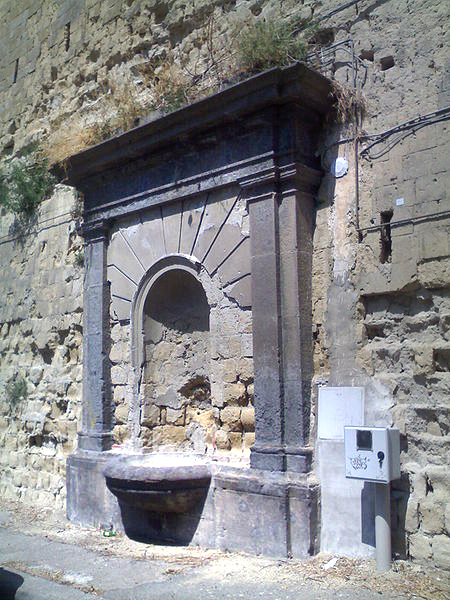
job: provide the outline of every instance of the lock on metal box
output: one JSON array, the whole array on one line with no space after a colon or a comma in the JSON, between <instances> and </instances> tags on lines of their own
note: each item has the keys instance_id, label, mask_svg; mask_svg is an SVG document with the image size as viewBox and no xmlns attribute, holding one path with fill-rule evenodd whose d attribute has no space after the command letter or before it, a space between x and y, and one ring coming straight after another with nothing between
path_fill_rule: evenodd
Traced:
<instances>
[{"instance_id":1,"label":"lock on metal box","mask_svg":"<svg viewBox=\"0 0 450 600\"><path fill-rule=\"evenodd\" d=\"M364 427L346 426L344 430L345 462L345 473L347 478L359 479L381 483L388 483L393 480L400 478L400 441L398 429L377 427Z\"/></svg>"}]
</instances>

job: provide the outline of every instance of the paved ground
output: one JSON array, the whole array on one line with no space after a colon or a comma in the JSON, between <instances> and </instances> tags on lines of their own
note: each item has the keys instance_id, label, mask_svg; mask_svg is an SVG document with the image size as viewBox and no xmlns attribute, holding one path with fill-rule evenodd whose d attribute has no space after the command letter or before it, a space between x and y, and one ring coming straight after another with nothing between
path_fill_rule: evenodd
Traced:
<instances>
[{"instance_id":1,"label":"paved ground","mask_svg":"<svg viewBox=\"0 0 450 600\"><path fill-rule=\"evenodd\" d=\"M99 530L76 527L65 520L64 516L50 511L34 511L16 504L9 504L0 509L0 600L201 600L205 599L298 600L327 600L331 599L356 600L423 598L437 600L450 598L445 574L437 572L427 573L404 562L396 563L392 572L386 575L377 574L371 561L358 561L341 558L332 566L326 567L332 557L320 555L308 561L272 560L235 553L224 553L196 548L181 548L140 544L121 536L105 538Z\"/></svg>"}]
</instances>

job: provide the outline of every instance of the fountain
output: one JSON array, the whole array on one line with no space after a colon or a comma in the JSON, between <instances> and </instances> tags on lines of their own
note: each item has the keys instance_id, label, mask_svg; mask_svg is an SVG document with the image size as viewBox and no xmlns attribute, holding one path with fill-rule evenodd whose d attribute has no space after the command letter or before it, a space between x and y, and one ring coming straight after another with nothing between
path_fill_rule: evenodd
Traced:
<instances>
[{"instance_id":1,"label":"fountain","mask_svg":"<svg viewBox=\"0 0 450 600\"><path fill-rule=\"evenodd\" d=\"M165 543L192 544L277 556L306 556L315 550L319 489L311 474L312 456L309 427L312 362L311 285L315 199L322 175L317 149L321 126L330 104L330 83L302 64L267 71L172 113L151 121L71 157L65 166L67 180L85 194L83 232L87 254L84 288L83 413L77 448L67 462L67 512L71 521L95 525L111 523L135 539Z\"/></svg>"}]
</instances>

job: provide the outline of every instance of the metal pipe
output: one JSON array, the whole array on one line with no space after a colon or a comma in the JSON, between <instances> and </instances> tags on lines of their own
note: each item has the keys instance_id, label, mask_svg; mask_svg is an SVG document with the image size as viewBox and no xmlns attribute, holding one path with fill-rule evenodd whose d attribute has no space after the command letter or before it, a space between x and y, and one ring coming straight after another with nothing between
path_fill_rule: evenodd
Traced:
<instances>
[{"instance_id":1,"label":"metal pipe","mask_svg":"<svg viewBox=\"0 0 450 600\"><path fill-rule=\"evenodd\" d=\"M391 534L390 511L390 484L375 483L375 528L376 550L376 562L377 570L383 572L391 570Z\"/></svg>"}]
</instances>

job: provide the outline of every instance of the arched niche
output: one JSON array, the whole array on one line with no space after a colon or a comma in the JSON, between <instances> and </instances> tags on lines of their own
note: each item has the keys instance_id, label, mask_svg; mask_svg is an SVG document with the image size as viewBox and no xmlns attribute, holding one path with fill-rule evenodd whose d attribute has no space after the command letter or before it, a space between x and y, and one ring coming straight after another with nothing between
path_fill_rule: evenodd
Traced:
<instances>
[{"instance_id":1,"label":"arched niche","mask_svg":"<svg viewBox=\"0 0 450 600\"><path fill-rule=\"evenodd\" d=\"M147 278L136 306L140 312L139 317L140 332L137 353L140 368L139 403L139 431L140 443L144 448L153 449L169 448L176 449L192 449L204 453L212 442L217 424L214 419L211 401L210 330L210 307L206 292L199 278L197 265L191 260L179 256L169 258L159 264L159 269Z\"/></svg>"}]
</instances>

